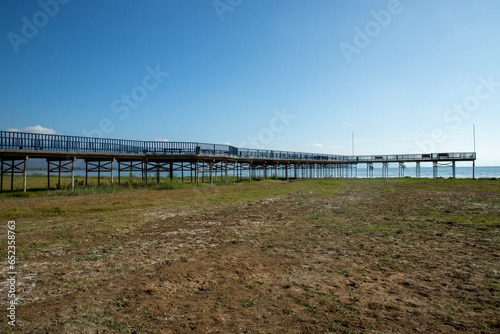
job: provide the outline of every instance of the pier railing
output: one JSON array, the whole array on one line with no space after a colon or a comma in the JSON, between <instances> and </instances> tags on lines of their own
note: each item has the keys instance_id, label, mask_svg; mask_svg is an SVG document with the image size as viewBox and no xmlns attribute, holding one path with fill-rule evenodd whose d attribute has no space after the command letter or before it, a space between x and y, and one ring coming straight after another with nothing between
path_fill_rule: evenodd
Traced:
<instances>
[{"instance_id":1,"label":"pier railing","mask_svg":"<svg viewBox=\"0 0 500 334\"><path fill-rule=\"evenodd\" d=\"M16 150L56 151L79 152L115 153L157 154L173 154L178 155L189 154L226 156L248 158L270 159L339 161L353 163L395 162L402 161L406 162L417 161L466 161L475 160L476 154L471 152L461 153L440 153L418 154L388 155L368 155L352 156L325 154L285 151L239 148L229 145L189 142L151 141L98 138L74 136L27 133L20 132L0 131L0 149Z\"/></svg>"},{"instance_id":2,"label":"pier railing","mask_svg":"<svg viewBox=\"0 0 500 334\"><path fill-rule=\"evenodd\" d=\"M370 162L394 162L403 161L407 162L418 161L428 161L451 160L475 160L476 156L475 152L462 152L460 153L440 153L418 154L385 155L371 155L349 156L345 157L346 161L363 163Z\"/></svg>"},{"instance_id":3,"label":"pier railing","mask_svg":"<svg viewBox=\"0 0 500 334\"><path fill-rule=\"evenodd\" d=\"M114 153L161 154L193 154L216 155L237 155L237 149L229 145L210 144L190 142L150 141L99 138L59 135L42 134L15 132L0 131L0 149L60 151L83 152Z\"/></svg>"}]
</instances>

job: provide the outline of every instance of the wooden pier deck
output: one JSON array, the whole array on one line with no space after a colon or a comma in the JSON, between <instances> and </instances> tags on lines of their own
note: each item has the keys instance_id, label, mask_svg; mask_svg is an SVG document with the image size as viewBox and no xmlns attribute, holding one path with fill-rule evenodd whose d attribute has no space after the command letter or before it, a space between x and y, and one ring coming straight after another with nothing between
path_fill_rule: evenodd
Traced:
<instances>
[{"instance_id":1,"label":"wooden pier deck","mask_svg":"<svg viewBox=\"0 0 500 334\"><path fill-rule=\"evenodd\" d=\"M154 175L159 183L161 173L167 173L171 179L176 173L184 180L185 176L200 183L200 176L204 181L206 173L211 183L218 174L227 182L260 177L265 179L272 175L283 179L298 178L353 177L358 164L366 164L367 177L373 177L373 164L382 164L382 177L388 177L388 163L397 163L399 167L399 176L404 176L405 164L416 163L416 177L420 177L420 163L430 161L433 165L434 177L437 177L438 166L452 166L452 177L455 177L455 163L461 161L472 161L474 178L475 152L378 155L357 155L352 156L242 148L226 145L191 142L175 142L143 141L40 134L0 131L0 150L1 170L0 191L3 191L4 175L11 175L11 190L13 190L13 179L15 174L23 174L23 187L26 192L27 159L45 159L47 163L48 187L50 187L50 175L56 173L60 178L62 173L71 173L73 189L74 183L75 161L80 160L85 161L86 182L89 173L98 173L98 184L103 173L110 176L113 184L116 175L119 184L123 173L140 172L146 183Z\"/></svg>"}]
</instances>

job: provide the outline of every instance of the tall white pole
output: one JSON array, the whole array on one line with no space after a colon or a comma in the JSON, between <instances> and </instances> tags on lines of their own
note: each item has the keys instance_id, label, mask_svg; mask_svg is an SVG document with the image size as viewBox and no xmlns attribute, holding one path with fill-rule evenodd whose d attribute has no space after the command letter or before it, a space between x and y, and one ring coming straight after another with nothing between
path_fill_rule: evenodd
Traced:
<instances>
[{"instance_id":1,"label":"tall white pole","mask_svg":"<svg viewBox=\"0 0 500 334\"><path fill-rule=\"evenodd\" d=\"M476 153L476 147L475 132L475 124L473 124L473 137L474 149L474 153Z\"/></svg>"},{"instance_id":2,"label":"tall white pole","mask_svg":"<svg viewBox=\"0 0 500 334\"><path fill-rule=\"evenodd\" d=\"M474 155L476 155L476 150L475 133L475 126L473 123L473 134L474 150ZM472 173L472 177L474 180L475 176L475 160L474 160L473 159ZM475 156L474 158L475 159Z\"/></svg>"}]
</instances>

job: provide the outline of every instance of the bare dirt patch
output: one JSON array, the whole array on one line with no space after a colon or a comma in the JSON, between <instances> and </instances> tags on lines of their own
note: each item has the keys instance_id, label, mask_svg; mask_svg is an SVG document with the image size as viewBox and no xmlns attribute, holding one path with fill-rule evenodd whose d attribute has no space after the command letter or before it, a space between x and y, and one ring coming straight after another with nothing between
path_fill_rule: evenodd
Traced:
<instances>
[{"instance_id":1,"label":"bare dirt patch","mask_svg":"<svg viewBox=\"0 0 500 334\"><path fill-rule=\"evenodd\" d=\"M372 333L444 332L497 333L500 329L500 246L499 181L415 180L322 180L297 182L261 182L202 190L178 190L146 193L153 198L164 195L166 199L147 208L140 207L144 197L126 194L100 195L104 202L128 201L127 208L100 207L99 215L91 210L79 217L70 218L76 198L64 197L58 200L59 212L43 216L17 219L20 230L18 237L24 249L18 260L20 302L16 330L20 332L111 333L211 333L271 333L292 332ZM5 285L0 285L1 309L6 305ZM27 199L14 199L5 206L10 210ZM2 312L3 331L13 331ZM192 198L203 198L203 203L191 204ZM175 196L180 192L187 200ZM5 270L0 281L5 281Z\"/></svg>"}]
</instances>

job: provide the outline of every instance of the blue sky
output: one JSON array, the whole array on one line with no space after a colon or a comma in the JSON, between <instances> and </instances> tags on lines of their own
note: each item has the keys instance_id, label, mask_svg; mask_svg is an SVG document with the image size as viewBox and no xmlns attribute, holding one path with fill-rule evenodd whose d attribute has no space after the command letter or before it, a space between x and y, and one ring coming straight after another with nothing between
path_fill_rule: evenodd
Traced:
<instances>
[{"instance_id":1,"label":"blue sky","mask_svg":"<svg viewBox=\"0 0 500 334\"><path fill-rule=\"evenodd\" d=\"M7 0L0 3L0 59L0 94L1 130L11 129L55 132L70 135L91 135L112 138L229 143L236 146L342 154L351 154L351 135L355 133L355 154L375 154L473 151L472 124L476 126L478 165L499 165L500 121L500 20L500 1L409 1L322 1L275 0L97 1L55 0L29 1Z\"/></svg>"}]
</instances>

